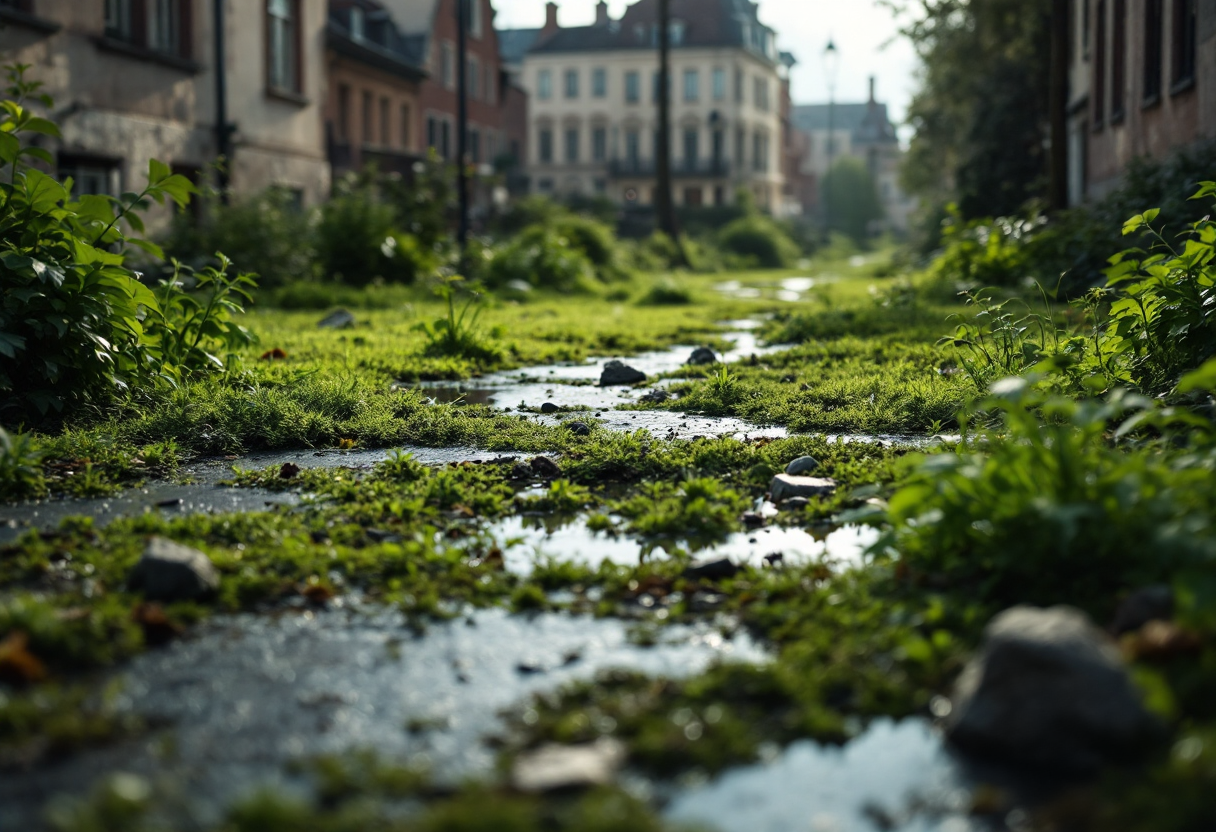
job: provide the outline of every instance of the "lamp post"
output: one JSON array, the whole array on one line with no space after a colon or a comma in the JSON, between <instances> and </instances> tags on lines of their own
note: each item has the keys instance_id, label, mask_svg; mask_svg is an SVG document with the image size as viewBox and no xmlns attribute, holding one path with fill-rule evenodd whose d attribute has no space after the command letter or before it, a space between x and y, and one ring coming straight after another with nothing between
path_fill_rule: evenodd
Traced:
<instances>
[{"instance_id":1,"label":"lamp post","mask_svg":"<svg viewBox=\"0 0 1216 832\"><path fill-rule=\"evenodd\" d=\"M823 200L825 232L829 243L831 231L831 206L827 186L835 155L834 115L835 101L835 90L840 61L840 53L831 37L825 48L823 57L829 97L828 112L828 133L826 149L826 166L821 191Z\"/></svg>"},{"instance_id":2,"label":"lamp post","mask_svg":"<svg viewBox=\"0 0 1216 832\"><path fill-rule=\"evenodd\" d=\"M469 0L456 0L457 38L457 182L459 206L458 245L460 252L460 266L462 274L467 271L466 256L470 222L469 187L467 166L468 143L467 41L470 16Z\"/></svg>"}]
</instances>

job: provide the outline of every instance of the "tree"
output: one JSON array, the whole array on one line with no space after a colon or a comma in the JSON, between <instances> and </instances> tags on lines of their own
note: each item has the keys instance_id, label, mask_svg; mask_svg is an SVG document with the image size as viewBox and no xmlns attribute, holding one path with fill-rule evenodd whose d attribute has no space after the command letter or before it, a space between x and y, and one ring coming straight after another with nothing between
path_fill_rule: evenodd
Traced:
<instances>
[{"instance_id":1,"label":"tree","mask_svg":"<svg viewBox=\"0 0 1216 832\"><path fill-rule=\"evenodd\" d=\"M904 186L932 208L955 201L966 218L1016 213L1028 200L1046 197L1049 169L1047 147L1050 130L1051 32L1052 0L886 0L887 5L906 14L903 31L912 41L922 61L920 87L909 108L909 120L916 131L904 167Z\"/></svg>"},{"instance_id":2,"label":"tree","mask_svg":"<svg viewBox=\"0 0 1216 832\"><path fill-rule=\"evenodd\" d=\"M860 160L853 157L844 157L837 161L825 177L823 184L823 198L831 219L830 230L844 233L860 244L868 238L872 223L883 218L883 210L873 178Z\"/></svg>"}]
</instances>

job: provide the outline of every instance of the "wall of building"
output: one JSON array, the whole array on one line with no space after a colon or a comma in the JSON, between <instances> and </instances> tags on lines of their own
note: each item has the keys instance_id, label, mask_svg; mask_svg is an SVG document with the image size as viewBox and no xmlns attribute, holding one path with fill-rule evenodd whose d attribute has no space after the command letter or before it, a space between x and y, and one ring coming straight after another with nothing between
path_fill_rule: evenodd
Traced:
<instances>
[{"instance_id":1,"label":"wall of building","mask_svg":"<svg viewBox=\"0 0 1216 832\"><path fill-rule=\"evenodd\" d=\"M627 137L632 130L639 133L639 161L654 165L658 115L654 95L658 58L653 50L619 50L576 55L537 53L527 55L522 79L529 92L529 173L533 190L564 195L604 193L615 201L649 204L653 198L654 176L644 163L641 175L612 175L608 163L627 161ZM737 187L752 188L758 204L773 211L782 203L782 134L780 112L780 82L775 67L738 48L688 48L672 50L672 158L676 204L689 203L698 192L703 205L732 202ZM705 176L685 173L685 129L698 131L697 157L706 168ZM714 177L706 164L713 158L714 130L723 134L722 158L728 174ZM592 138L595 128L607 129L607 160L594 160ZM696 101L685 101L684 80L686 69L698 72L699 94ZM565 131L577 128L579 135L578 162L566 161ZM608 73L606 95L600 99L592 96L592 72L601 67ZM626 100L626 74L638 72L641 93L637 103ZM758 134L767 144L767 164L763 171L755 168L754 140ZM543 130L553 131L553 161L542 161L540 135ZM725 97L715 101L712 72L718 67L726 72ZM579 72L579 96L572 98L566 96L565 73L569 70ZM547 70L552 80L552 95L546 100L539 96L539 75ZM768 87L767 108L756 101L755 80L760 78ZM735 71L743 73L742 101L735 99ZM743 139L741 167L739 137Z\"/></svg>"},{"instance_id":2,"label":"wall of building","mask_svg":"<svg viewBox=\"0 0 1216 832\"><path fill-rule=\"evenodd\" d=\"M336 151L332 159L336 172L361 169L369 159L415 158L422 148L419 132L419 82L373 68L353 59L337 55L330 51L328 65L328 85L325 112L327 138ZM370 100L370 111L365 114L365 106ZM345 113L342 104L343 97L346 102Z\"/></svg>"}]
</instances>

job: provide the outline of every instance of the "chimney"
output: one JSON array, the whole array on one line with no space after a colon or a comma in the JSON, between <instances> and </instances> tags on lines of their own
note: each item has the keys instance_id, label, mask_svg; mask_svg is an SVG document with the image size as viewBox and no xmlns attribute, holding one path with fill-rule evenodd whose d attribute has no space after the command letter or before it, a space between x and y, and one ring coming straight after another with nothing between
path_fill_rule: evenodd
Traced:
<instances>
[{"instance_id":1,"label":"chimney","mask_svg":"<svg viewBox=\"0 0 1216 832\"><path fill-rule=\"evenodd\" d=\"M869 103L872 105L876 103L876 76L869 76Z\"/></svg>"},{"instance_id":2,"label":"chimney","mask_svg":"<svg viewBox=\"0 0 1216 832\"><path fill-rule=\"evenodd\" d=\"M606 0L599 0L596 7L596 25L606 25L609 21L608 5Z\"/></svg>"},{"instance_id":3,"label":"chimney","mask_svg":"<svg viewBox=\"0 0 1216 832\"><path fill-rule=\"evenodd\" d=\"M548 35L554 33L560 28L558 22L558 7L557 3L551 0L546 5L546 19L545 24L541 31L541 35Z\"/></svg>"}]
</instances>

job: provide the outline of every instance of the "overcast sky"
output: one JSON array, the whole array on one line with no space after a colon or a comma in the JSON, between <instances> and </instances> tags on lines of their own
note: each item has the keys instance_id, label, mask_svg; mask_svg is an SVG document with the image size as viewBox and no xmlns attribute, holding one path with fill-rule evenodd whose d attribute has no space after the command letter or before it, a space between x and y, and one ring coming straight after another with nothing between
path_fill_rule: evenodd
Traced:
<instances>
[{"instance_id":1,"label":"overcast sky","mask_svg":"<svg viewBox=\"0 0 1216 832\"><path fill-rule=\"evenodd\" d=\"M827 85L822 54L829 37L834 39L841 56L837 90L837 101L864 101L867 95L868 75L878 76L878 98L890 105L892 118L898 123L902 121L915 84L916 58L911 46L897 35L897 26L890 11L869 0L760 0L761 20L776 30L780 49L794 53L800 62L794 71L793 96L796 103L817 103L827 100ZM544 0L492 0L497 11L497 23L501 28L538 27L544 23ZM559 0L559 20L562 25L585 25L593 22L596 0ZM619 18L629 3L625 0L608 0L611 17Z\"/></svg>"}]
</instances>

